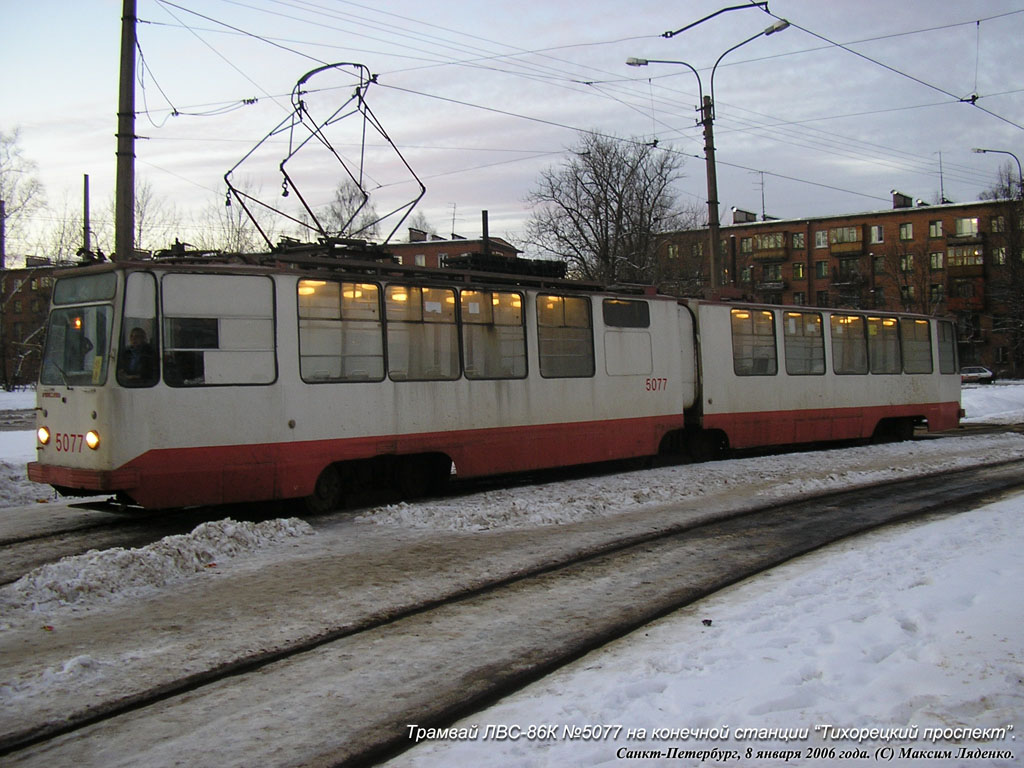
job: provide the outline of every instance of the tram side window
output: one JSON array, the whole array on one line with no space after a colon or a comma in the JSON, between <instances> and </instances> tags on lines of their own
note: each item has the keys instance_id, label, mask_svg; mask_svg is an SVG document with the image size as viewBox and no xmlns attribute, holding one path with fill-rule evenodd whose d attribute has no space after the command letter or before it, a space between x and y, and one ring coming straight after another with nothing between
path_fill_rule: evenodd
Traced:
<instances>
[{"instance_id":1,"label":"tram side window","mask_svg":"<svg viewBox=\"0 0 1024 768\"><path fill-rule=\"evenodd\" d=\"M954 324L949 321L938 321L937 329L938 335L939 369L941 374L952 374L957 372L956 353L956 334Z\"/></svg>"},{"instance_id":2,"label":"tram side window","mask_svg":"<svg viewBox=\"0 0 1024 768\"><path fill-rule=\"evenodd\" d=\"M595 370L592 323L589 298L549 295L537 295L537 305L539 364L541 376L547 378L589 377L594 375Z\"/></svg>"},{"instance_id":3,"label":"tram side window","mask_svg":"<svg viewBox=\"0 0 1024 768\"><path fill-rule=\"evenodd\" d=\"M149 387L155 385L159 377L159 343L157 331L156 302L156 278L151 272L133 272L127 274L120 349L118 354L117 375L118 383L126 387Z\"/></svg>"},{"instance_id":4,"label":"tram side window","mask_svg":"<svg viewBox=\"0 0 1024 768\"><path fill-rule=\"evenodd\" d=\"M605 299L602 304L603 321L606 326L629 328L650 328L650 307L647 301L614 299Z\"/></svg>"},{"instance_id":5,"label":"tram side window","mask_svg":"<svg viewBox=\"0 0 1024 768\"><path fill-rule=\"evenodd\" d=\"M821 314L806 312L786 312L783 319L784 341L787 375L819 375L825 373L823 326Z\"/></svg>"},{"instance_id":6,"label":"tram side window","mask_svg":"<svg viewBox=\"0 0 1024 768\"><path fill-rule=\"evenodd\" d=\"M454 289L397 285L388 285L386 291L388 374L393 381L455 380L460 377L460 365L455 306L455 293Z\"/></svg>"},{"instance_id":7,"label":"tram side window","mask_svg":"<svg viewBox=\"0 0 1024 768\"><path fill-rule=\"evenodd\" d=\"M867 317L867 322L869 361L869 366L871 374L897 374L901 372L901 364L899 330L896 318Z\"/></svg>"},{"instance_id":8,"label":"tram side window","mask_svg":"<svg viewBox=\"0 0 1024 768\"><path fill-rule=\"evenodd\" d=\"M730 313L731 321L734 373L739 376L776 375L778 368L775 335L775 320L773 311L746 309L732 309Z\"/></svg>"},{"instance_id":9,"label":"tram side window","mask_svg":"<svg viewBox=\"0 0 1024 768\"><path fill-rule=\"evenodd\" d=\"M900 329L903 358L903 369L906 374L930 374L933 370L929 321L922 319L901 318L900 323Z\"/></svg>"},{"instance_id":10,"label":"tram side window","mask_svg":"<svg viewBox=\"0 0 1024 768\"><path fill-rule=\"evenodd\" d=\"M467 290L460 293L461 308L463 357L466 377L470 379L499 379L522 378L526 376L526 354L524 317L522 309L522 295L514 292L498 292Z\"/></svg>"},{"instance_id":11,"label":"tram side window","mask_svg":"<svg viewBox=\"0 0 1024 768\"><path fill-rule=\"evenodd\" d=\"M162 280L163 314L163 362L165 383L175 387L269 384L276 380L276 362L273 282L268 277L206 274L168 274Z\"/></svg>"},{"instance_id":12,"label":"tram side window","mask_svg":"<svg viewBox=\"0 0 1024 768\"><path fill-rule=\"evenodd\" d=\"M379 286L372 284L303 279L298 284L300 377L306 382L381 381L384 377L383 327L381 318Z\"/></svg>"},{"instance_id":13,"label":"tram side window","mask_svg":"<svg viewBox=\"0 0 1024 768\"><path fill-rule=\"evenodd\" d=\"M830 322L832 345L833 369L836 374L868 374L868 359L864 317L856 315L831 315Z\"/></svg>"}]
</instances>

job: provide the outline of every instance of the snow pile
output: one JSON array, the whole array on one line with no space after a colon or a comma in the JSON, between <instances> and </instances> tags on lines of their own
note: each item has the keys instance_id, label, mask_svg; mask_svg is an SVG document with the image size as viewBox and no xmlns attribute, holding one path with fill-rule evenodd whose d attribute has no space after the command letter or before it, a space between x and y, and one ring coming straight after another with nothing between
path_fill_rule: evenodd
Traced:
<instances>
[{"instance_id":1,"label":"snow pile","mask_svg":"<svg viewBox=\"0 0 1024 768\"><path fill-rule=\"evenodd\" d=\"M262 523L240 522L228 519L201 524L188 534L169 536L144 547L133 549L116 548L104 550L94 550L39 567L10 585L0 588L0 613L7 615L15 609L37 610L57 606L94 604L114 598L147 593L201 571L214 568L234 557L275 546L293 538L313 534L312 526L298 518L268 520Z\"/></svg>"},{"instance_id":2,"label":"snow pile","mask_svg":"<svg viewBox=\"0 0 1024 768\"><path fill-rule=\"evenodd\" d=\"M431 502L403 503L372 509L356 519L378 525L417 529L470 531L566 524L634 511L644 507L681 503L703 497L734 492L748 498L759 496L775 499L802 493L825 491L962 468L990 461L995 456L1007 459L1024 457L1024 436L1012 433L959 438L955 441L932 440L741 459L625 473L545 485L495 490L486 493Z\"/></svg>"}]
</instances>

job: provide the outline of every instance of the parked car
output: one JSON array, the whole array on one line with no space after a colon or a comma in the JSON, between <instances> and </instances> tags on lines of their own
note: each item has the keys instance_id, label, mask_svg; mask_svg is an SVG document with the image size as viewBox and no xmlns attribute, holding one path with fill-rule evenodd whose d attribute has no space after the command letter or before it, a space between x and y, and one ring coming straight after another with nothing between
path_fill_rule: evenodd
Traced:
<instances>
[{"instance_id":1,"label":"parked car","mask_svg":"<svg viewBox=\"0 0 1024 768\"><path fill-rule=\"evenodd\" d=\"M961 368L961 383L981 383L985 384L990 383L995 380L995 376L991 370L981 366L970 366Z\"/></svg>"}]
</instances>

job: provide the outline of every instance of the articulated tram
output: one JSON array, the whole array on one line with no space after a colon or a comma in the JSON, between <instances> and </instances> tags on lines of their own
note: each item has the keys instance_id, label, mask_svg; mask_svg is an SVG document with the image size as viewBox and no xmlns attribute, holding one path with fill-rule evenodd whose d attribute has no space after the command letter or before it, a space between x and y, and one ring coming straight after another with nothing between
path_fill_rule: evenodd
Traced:
<instances>
[{"instance_id":1,"label":"articulated tram","mask_svg":"<svg viewBox=\"0 0 1024 768\"><path fill-rule=\"evenodd\" d=\"M151 509L303 497L314 510L339 507L353 487L392 482L411 495L437 488L451 475L473 477L676 452L704 457L735 448L855 439L908 437L917 423L941 431L956 427L961 414L953 322L918 315L679 299L639 291L607 290L566 280L443 269L427 270L343 259L282 260L269 255L266 259L180 258L98 264L56 274L38 391L38 458L29 465L29 478L70 495L114 494L126 503Z\"/></svg>"}]
</instances>

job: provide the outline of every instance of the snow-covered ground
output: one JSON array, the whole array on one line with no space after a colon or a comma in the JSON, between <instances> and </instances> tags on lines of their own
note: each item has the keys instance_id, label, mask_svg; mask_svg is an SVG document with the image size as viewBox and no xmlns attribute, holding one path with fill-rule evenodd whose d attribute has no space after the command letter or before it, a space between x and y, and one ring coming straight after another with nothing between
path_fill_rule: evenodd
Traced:
<instances>
[{"instance_id":1,"label":"snow-covered ground","mask_svg":"<svg viewBox=\"0 0 1024 768\"><path fill-rule=\"evenodd\" d=\"M481 766L702 765L853 765L893 756L895 765L1003 766L1024 764L1024 747L1016 737L1024 721L1024 587L1022 494L967 513L890 528L838 544L730 588L589 655L461 724L465 738L426 739L391 763L395 766ZM379 528L476 530L564 523L668 503L697 505L732 493L783 496L928 471L945 471L993 456L1024 457L1024 436L998 435L750 459L593 478L537 488L519 488L451 501L395 505L363 514L357 525ZM266 531L221 520L180 540L135 550L94 553L39 570L0 591L0 632L16 627L36 611L79 611L189 581L208 560L281 558L281 542L309 532L295 521L281 521ZM48 494L24 480L23 462L35 453L32 432L0 432L0 506L25 505ZM968 422L1024 423L1024 384L964 387L963 400ZM68 660L69 669L53 670L54 678L78 675L92 684L98 671L78 669L89 656ZM0 704L17 708L20 692L0 675ZM507 726L520 737L499 739L487 725ZM757 756L761 750L800 752L799 757ZM160 548L190 555L157 559ZM1011 755L973 757L974 748ZM951 750L952 758L936 760L935 751ZM0 409L25 406L11 404L0 394Z\"/></svg>"}]
</instances>

